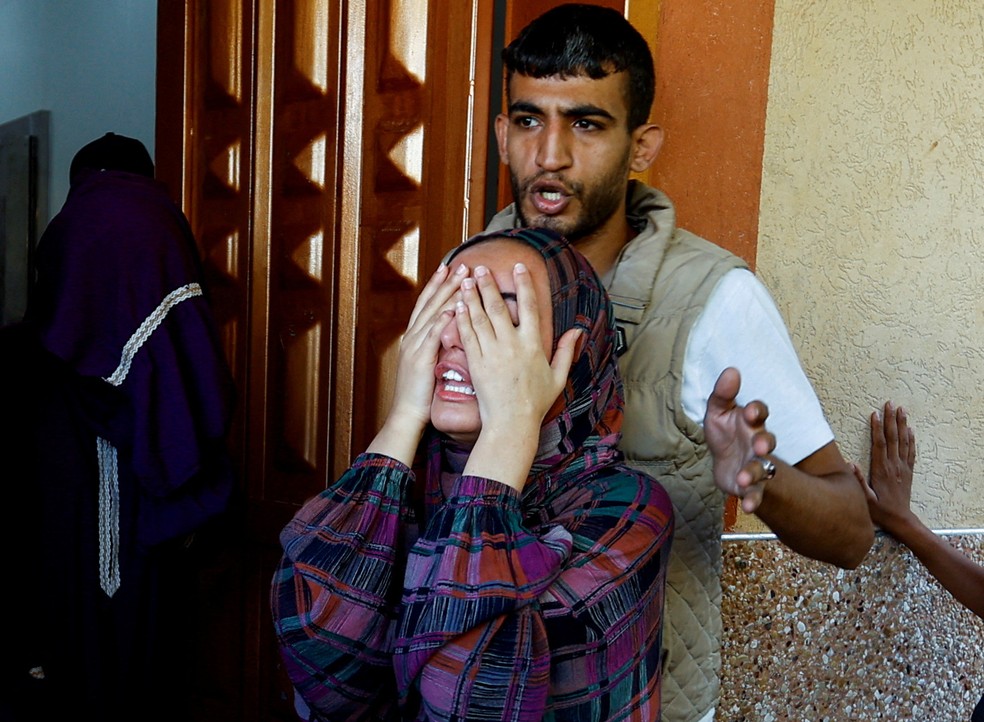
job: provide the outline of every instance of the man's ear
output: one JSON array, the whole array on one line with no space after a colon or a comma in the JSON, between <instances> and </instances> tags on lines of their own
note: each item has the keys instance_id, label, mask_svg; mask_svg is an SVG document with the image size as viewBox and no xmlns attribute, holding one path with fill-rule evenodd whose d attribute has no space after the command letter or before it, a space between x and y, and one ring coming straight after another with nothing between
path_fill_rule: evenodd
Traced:
<instances>
[{"instance_id":1,"label":"man's ear","mask_svg":"<svg viewBox=\"0 0 984 722\"><path fill-rule=\"evenodd\" d=\"M630 168L632 172L640 173L648 170L655 160L661 148L664 138L664 132L662 128L655 124L646 123L635 129L632 133L632 152L630 162Z\"/></svg>"},{"instance_id":2,"label":"man's ear","mask_svg":"<svg viewBox=\"0 0 984 722\"><path fill-rule=\"evenodd\" d=\"M509 116L503 113L499 113L495 119L495 131L500 161L505 165L509 166L507 147L507 139L509 124Z\"/></svg>"}]
</instances>

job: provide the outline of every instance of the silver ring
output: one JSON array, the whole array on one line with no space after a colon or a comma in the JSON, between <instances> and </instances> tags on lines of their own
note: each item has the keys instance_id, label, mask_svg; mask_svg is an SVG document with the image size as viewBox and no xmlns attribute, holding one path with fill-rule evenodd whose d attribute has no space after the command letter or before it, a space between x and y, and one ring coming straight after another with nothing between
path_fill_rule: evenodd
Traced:
<instances>
[{"instance_id":1,"label":"silver ring","mask_svg":"<svg viewBox=\"0 0 984 722\"><path fill-rule=\"evenodd\" d=\"M766 457L761 457L759 456L754 459L760 463L763 471L765 480L769 480L775 477L777 470L775 463L770 459Z\"/></svg>"}]
</instances>

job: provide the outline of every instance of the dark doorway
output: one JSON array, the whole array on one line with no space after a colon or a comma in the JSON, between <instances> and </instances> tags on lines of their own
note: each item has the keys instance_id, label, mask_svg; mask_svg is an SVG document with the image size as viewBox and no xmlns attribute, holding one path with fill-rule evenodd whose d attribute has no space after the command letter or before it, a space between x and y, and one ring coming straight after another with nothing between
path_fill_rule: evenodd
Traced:
<instances>
[{"instance_id":1,"label":"dark doorway","mask_svg":"<svg viewBox=\"0 0 984 722\"><path fill-rule=\"evenodd\" d=\"M49 111L38 111L0 125L0 326L21 320L26 309L33 275L33 254L48 211L49 137Z\"/></svg>"}]
</instances>

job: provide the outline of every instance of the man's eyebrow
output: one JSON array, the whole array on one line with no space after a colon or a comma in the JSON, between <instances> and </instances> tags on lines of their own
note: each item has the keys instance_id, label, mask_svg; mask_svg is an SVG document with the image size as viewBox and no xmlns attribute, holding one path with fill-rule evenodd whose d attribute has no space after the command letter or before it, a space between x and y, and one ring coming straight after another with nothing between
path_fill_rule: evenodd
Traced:
<instances>
[{"instance_id":1,"label":"man's eyebrow","mask_svg":"<svg viewBox=\"0 0 984 722\"><path fill-rule=\"evenodd\" d=\"M532 103L524 101L515 101L510 104L508 109L510 114L517 113L543 114L542 108Z\"/></svg>"},{"instance_id":2,"label":"man's eyebrow","mask_svg":"<svg viewBox=\"0 0 984 722\"><path fill-rule=\"evenodd\" d=\"M566 117L571 118L577 118L590 116L601 117L614 121L615 117L609 112L601 107L589 104L586 104L564 109L560 112Z\"/></svg>"},{"instance_id":3,"label":"man's eyebrow","mask_svg":"<svg viewBox=\"0 0 984 722\"><path fill-rule=\"evenodd\" d=\"M561 115L565 117L573 119L590 116L601 117L614 121L615 117L609 112L603 108L592 104L583 104L561 109ZM509 105L509 114L524 113L536 115L543 115L544 111L536 104L524 101L515 101Z\"/></svg>"}]
</instances>

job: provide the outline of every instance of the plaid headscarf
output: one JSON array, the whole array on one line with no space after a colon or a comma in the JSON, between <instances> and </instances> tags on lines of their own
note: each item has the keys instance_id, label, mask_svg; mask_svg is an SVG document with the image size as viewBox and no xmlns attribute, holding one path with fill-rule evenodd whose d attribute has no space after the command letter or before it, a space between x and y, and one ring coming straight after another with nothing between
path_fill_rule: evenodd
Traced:
<instances>
[{"instance_id":1,"label":"plaid headscarf","mask_svg":"<svg viewBox=\"0 0 984 722\"><path fill-rule=\"evenodd\" d=\"M581 350L574 360L565 386L557 401L548 412L541 427L538 449L523 496L524 507L529 511L545 503L551 496L575 483L583 475L595 474L598 468L622 460L617 448L623 416L623 391L615 355L615 322L610 301L600 279L586 259L558 234L547 229L518 228L484 233L471 237L448 253L444 263L449 264L463 250L493 239L510 239L531 246L543 257L548 273L553 311L553 350L563 333L574 327L582 329ZM466 454L454 453L447 438L431 429L434 437L428 444L428 497L439 490L434 476L444 470L460 473ZM449 463L448 453L459 458Z\"/></svg>"}]
</instances>

